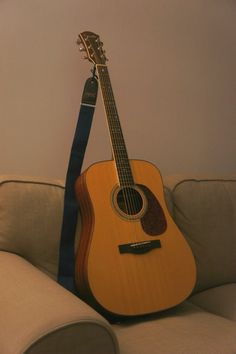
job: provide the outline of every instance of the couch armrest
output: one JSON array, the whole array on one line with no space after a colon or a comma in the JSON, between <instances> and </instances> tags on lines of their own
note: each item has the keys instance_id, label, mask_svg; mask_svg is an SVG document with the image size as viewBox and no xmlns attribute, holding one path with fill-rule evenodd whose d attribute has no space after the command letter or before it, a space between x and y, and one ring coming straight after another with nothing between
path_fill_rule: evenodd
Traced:
<instances>
[{"instance_id":1,"label":"couch armrest","mask_svg":"<svg viewBox=\"0 0 236 354\"><path fill-rule=\"evenodd\" d=\"M0 353L9 354L37 354L41 353L54 354L71 353L92 354L118 354L119 350L116 338L109 323L82 301L59 285L21 257L11 253L4 252L0 252L0 304L1 308L0 319Z\"/></svg>"}]
</instances>

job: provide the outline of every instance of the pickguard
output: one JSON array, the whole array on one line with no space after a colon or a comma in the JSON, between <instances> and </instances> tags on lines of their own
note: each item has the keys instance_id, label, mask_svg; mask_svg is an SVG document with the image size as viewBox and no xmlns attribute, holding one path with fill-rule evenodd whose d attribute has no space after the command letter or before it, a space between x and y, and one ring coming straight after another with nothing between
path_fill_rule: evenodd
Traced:
<instances>
[{"instance_id":1,"label":"pickguard","mask_svg":"<svg viewBox=\"0 0 236 354\"><path fill-rule=\"evenodd\" d=\"M149 188L144 185L143 185L138 184L139 188L141 188L145 195L147 200L147 208L146 212L142 217L140 220L143 229L148 235L153 236L159 235L164 233L167 227L167 223L165 215L161 206L159 202L155 196Z\"/></svg>"}]
</instances>

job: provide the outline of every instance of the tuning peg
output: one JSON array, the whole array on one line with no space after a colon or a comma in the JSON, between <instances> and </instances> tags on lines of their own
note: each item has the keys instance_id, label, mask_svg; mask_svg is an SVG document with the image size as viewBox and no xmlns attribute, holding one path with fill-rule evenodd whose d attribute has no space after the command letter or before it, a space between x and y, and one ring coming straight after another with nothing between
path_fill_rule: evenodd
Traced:
<instances>
[{"instance_id":1,"label":"tuning peg","mask_svg":"<svg viewBox=\"0 0 236 354\"><path fill-rule=\"evenodd\" d=\"M80 52L85 51L86 51L84 47L79 47Z\"/></svg>"},{"instance_id":2,"label":"tuning peg","mask_svg":"<svg viewBox=\"0 0 236 354\"><path fill-rule=\"evenodd\" d=\"M82 42L79 36L76 42L78 45L82 44Z\"/></svg>"}]
</instances>

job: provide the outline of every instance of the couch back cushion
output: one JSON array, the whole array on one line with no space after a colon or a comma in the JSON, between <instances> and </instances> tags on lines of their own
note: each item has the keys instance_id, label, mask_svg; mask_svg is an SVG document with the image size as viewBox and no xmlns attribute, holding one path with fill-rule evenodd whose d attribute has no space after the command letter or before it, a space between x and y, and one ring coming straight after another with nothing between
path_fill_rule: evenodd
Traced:
<instances>
[{"instance_id":1,"label":"couch back cushion","mask_svg":"<svg viewBox=\"0 0 236 354\"><path fill-rule=\"evenodd\" d=\"M169 188L165 188L165 195L169 209L179 227L192 248L196 260L198 275L195 292L214 286L236 281L236 180L198 180L188 179L177 183L172 192L172 199ZM55 279L57 273L64 195L64 183L60 181L35 178L6 176L0 178L0 249L18 254ZM80 223L79 221L77 235L79 234Z\"/></svg>"},{"instance_id":2,"label":"couch back cushion","mask_svg":"<svg viewBox=\"0 0 236 354\"><path fill-rule=\"evenodd\" d=\"M63 183L59 181L48 181L44 179L16 177L0 177L0 250L16 253L20 255L51 276L55 277L57 273L60 234L62 218L64 191Z\"/></svg>"},{"instance_id":3,"label":"couch back cushion","mask_svg":"<svg viewBox=\"0 0 236 354\"><path fill-rule=\"evenodd\" d=\"M62 219L64 197L64 183L61 181L19 176L0 176L0 250L2 250L18 254L46 273L53 278L57 276ZM172 212L171 190L166 187L164 191L168 207ZM80 230L80 217L78 214L78 222L76 236L76 242L78 241Z\"/></svg>"},{"instance_id":4,"label":"couch back cushion","mask_svg":"<svg viewBox=\"0 0 236 354\"><path fill-rule=\"evenodd\" d=\"M188 241L193 251L195 257L197 268L197 281L195 291L203 290L208 288L226 283L236 282L236 180L196 180L190 179L181 181L174 187L173 191L174 217L177 224Z\"/></svg>"}]
</instances>

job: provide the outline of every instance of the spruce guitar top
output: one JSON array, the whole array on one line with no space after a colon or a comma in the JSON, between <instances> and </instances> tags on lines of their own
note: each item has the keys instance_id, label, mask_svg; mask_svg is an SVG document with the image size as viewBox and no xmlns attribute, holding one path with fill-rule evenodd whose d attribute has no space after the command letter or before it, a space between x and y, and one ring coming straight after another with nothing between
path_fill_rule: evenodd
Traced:
<instances>
[{"instance_id":1,"label":"spruce guitar top","mask_svg":"<svg viewBox=\"0 0 236 354\"><path fill-rule=\"evenodd\" d=\"M113 160L96 163L83 172L76 182L76 194L80 204L82 220L82 228L76 256L76 283L79 294L86 301L104 315L116 317L144 315L154 313L175 306L184 300L191 292L195 284L196 274L195 262L190 248L183 236L173 221L167 209L164 196L162 179L158 169L151 163L139 160L129 160L116 106L107 65L107 60L99 36L91 32L84 32L79 35L80 50L86 51L88 59L94 64L99 83L108 125L113 155Z\"/></svg>"}]
</instances>

